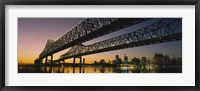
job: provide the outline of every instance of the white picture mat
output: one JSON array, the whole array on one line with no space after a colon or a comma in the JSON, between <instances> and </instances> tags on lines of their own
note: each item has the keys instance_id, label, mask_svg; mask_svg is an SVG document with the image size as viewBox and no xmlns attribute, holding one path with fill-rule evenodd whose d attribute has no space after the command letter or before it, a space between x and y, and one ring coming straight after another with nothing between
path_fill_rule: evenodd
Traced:
<instances>
[{"instance_id":1,"label":"white picture mat","mask_svg":"<svg viewBox=\"0 0 200 91\"><path fill-rule=\"evenodd\" d=\"M101 5L99 6L91 5L93 6L70 5L62 5L57 6L47 5L6 5L5 9L5 32L6 40L5 45L6 49L5 65L5 85L8 86L195 86L195 6L193 5L141 5L117 5L105 6ZM88 17L130 17L134 18L138 17L147 18L158 18L181 17L183 22L182 24L183 28L182 32L183 36L182 41L182 57L183 55L182 64L182 73L128 73L130 74L122 73L106 73L102 74L98 73L87 73L81 74L77 73L73 74L69 73L26 73L27 74L19 73L18 75L17 66L17 30L18 25L16 19L20 17L37 17L39 18L44 17L55 18L62 17L60 18L68 17L72 18Z\"/></svg>"}]
</instances>

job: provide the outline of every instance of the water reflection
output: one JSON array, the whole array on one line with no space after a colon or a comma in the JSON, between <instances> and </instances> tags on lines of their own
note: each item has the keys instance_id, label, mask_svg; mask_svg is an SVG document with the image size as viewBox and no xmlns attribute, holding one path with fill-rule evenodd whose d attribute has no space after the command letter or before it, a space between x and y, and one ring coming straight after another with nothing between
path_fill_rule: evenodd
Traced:
<instances>
[{"instance_id":1,"label":"water reflection","mask_svg":"<svg viewBox=\"0 0 200 91\"><path fill-rule=\"evenodd\" d=\"M110 66L93 66L89 65L81 66L76 66L76 67L69 65L65 65L51 66L43 66L25 65L19 65L18 71L20 72L18 73L182 73L182 67L180 66L172 66L159 66L151 65L147 66L129 65Z\"/></svg>"}]
</instances>

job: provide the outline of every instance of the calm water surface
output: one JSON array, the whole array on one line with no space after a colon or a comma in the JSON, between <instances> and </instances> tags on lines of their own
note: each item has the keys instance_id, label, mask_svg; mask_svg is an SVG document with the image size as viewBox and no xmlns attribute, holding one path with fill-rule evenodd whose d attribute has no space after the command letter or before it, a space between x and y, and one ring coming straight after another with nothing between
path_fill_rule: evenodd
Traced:
<instances>
[{"instance_id":1,"label":"calm water surface","mask_svg":"<svg viewBox=\"0 0 200 91\"><path fill-rule=\"evenodd\" d=\"M114 66L90 66L92 65L79 67L68 66L64 66L64 65L49 67L51 66L44 66L36 67L33 65L19 65L18 68L18 72L21 73L182 73L182 67L180 66L166 66L158 67L153 65L145 66L126 65Z\"/></svg>"}]
</instances>

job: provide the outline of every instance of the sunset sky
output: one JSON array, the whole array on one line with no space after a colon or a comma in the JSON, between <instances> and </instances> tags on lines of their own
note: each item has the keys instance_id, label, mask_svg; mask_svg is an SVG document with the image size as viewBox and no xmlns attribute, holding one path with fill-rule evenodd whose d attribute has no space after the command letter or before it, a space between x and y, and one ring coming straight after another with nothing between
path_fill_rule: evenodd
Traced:
<instances>
[{"instance_id":1,"label":"sunset sky","mask_svg":"<svg viewBox=\"0 0 200 91\"><path fill-rule=\"evenodd\" d=\"M27 63L34 63L34 60L37 58L44 48L48 39L58 40L56 39L58 39L73 28L76 25L83 21L86 18L18 18L18 62ZM148 59L152 59L152 57L156 52L170 55L170 56L174 55L178 57L182 57L182 41L180 40L178 41L177 41L165 43L150 45L140 47L132 48L125 49L107 52L100 53L84 56L82 57L85 58L87 63L93 63L93 61L98 61L102 59L108 60L112 60L115 59L115 55L119 55L122 60L125 53L129 58L130 61L133 57L137 57L141 58L143 56L147 57ZM152 19L142 23L134 25L124 29L106 35L92 40L84 43L82 44L87 45L97 42L111 38L117 36L133 31L134 31L143 27L151 24L160 19ZM69 50L69 48L67 49L62 51L54 54L53 56L54 60L59 58L59 56L63 54ZM72 59L67 59L69 60L65 60L65 62L72 62ZM79 62L79 60L76 61Z\"/></svg>"}]
</instances>

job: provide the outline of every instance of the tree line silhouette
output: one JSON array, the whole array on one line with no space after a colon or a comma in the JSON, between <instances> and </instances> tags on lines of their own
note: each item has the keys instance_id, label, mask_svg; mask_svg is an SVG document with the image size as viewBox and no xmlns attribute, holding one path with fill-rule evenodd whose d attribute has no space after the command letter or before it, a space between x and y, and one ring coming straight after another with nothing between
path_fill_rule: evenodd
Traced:
<instances>
[{"instance_id":1,"label":"tree line silhouette","mask_svg":"<svg viewBox=\"0 0 200 91\"><path fill-rule=\"evenodd\" d=\"M172 65L170 66L175 65L173 66L178 65L182 65L182 57L177 57L173 55L170 59L169 55L165 55L161 53L155 53L152 60L151 61L145 57L140 58L142 59L134 57L131 62L131 64L140 65L144 66L147 65L153 64L159 66L163 66L166 65L164 66L168 65L168 66Z\"/></svg>"}]
</instances>

